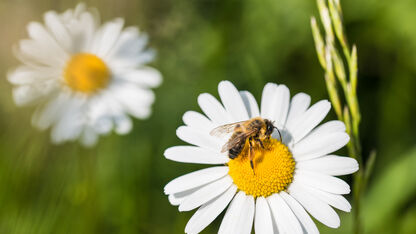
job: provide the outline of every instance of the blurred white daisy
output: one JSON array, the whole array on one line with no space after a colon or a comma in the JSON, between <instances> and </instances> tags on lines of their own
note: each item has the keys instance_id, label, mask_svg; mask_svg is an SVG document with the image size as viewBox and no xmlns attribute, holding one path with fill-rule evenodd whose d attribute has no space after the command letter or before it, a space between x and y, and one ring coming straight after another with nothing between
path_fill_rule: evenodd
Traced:
<instances>
[{"instance_id":1,"label":"blurred white daisy","mask_svg":"<svg viewBox=\"0 0 416 234\"><path fill-rule=\"evenodd\" d=\"M87 9L84 4L78 4L75 9L68 10L61 14L51 11L44 13L44 24L37 22L30 22L27 27L29 38L20 41L14 52L22 64L8 74L8 80L15 85L13 92L14 98L17 105L36 104L37 108L32 118L32 123L41 129L52 128L51 133L53 142L58 143L66 141L80 139L84 145L90 146L96 143L99 135L108 133L113 129L119 134L127 134L132 128L132 121L128 115L138 118L147 118L151 112L151 106L154 100L154 93L149 89L159 86L162 80L161 75L156 69L146 66L154 57L154 52L146 47L148 37L135 27L128 27L123 29L124 23L123 19L118 18L101 25L98 13L93 9Z\"/></svg>"},{"instance_id":2,"label":"blurred white daisy","mask_svg":"<svg viewBox=\"0 0 416 234\"><path fill-rule=\"evenodd\" d=\"M175 146L167 149L164 154L167 159L185 163L224 164L193 172L175 179L166 185L164 191L169 197L171 204L179 206L179 211L187 211L199 208L189 221L185 229L185 233L199 233L207 226L228 206L227 210L220 226L219 233L251 233L253 222L255 233L320 233L308 213L326 226L336 228L340 226L340 219L332 207L348 212L351 208L350 204L342 195L351 192L348 184L335 176L350 174L358 170L358 163L354 158L329 155L348 143L349 137L345 132L345 125L339 121L330 121L318 126L330 110L330 102L323 100L309 107L311 98L305 93L298 93L290 100L289 90L286 86L269 83L264 88L261 101L261 110L251 92L239 91L229 81L224 81L219 84L218 89L222 104L212 95L205 93L198 96L198 103L205 115L192 111L186 112L182 118L186 126L182 126L177 129L177 137L194 146ZM229 159L226 153L220 153L222 147L228 139L211 136L210 131L218 126L230 123L247 120L259 116L272 121L282 134L282 143L276 130L264 149L259 147L254 150L255 172L254 174L245 150L235 159Z\"/></svg>"}]
</instances>

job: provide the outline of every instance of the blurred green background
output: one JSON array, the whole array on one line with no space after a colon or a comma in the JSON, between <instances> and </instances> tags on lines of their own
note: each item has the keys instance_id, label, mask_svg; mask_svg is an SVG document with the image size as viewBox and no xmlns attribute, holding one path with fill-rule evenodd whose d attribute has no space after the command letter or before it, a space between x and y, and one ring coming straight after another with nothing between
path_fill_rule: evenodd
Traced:
<instances>
[{"instance_id":1,"label":"blurred green background","mask_svg":"<svg viewBox=\"0 0 416 234\"><path fill-rule=\"evenodd\" d=\"M231 80L238 88L250 90L259 100L265 82L285 83L290 89L292 95L301 91L311 94L313 103L327 97L323 74L316 56L309 23L310 17L317 14L315 1L307 0L176 0L128 1L92 0L85 3L99 10L104 21L117 17L124 17L128 25L137 25L151 36L150 45L158 51L157 60L152 64L164 74L164 83L156 91L156 100L151 118L143 121L135 120L133 132L126 136L111 135L103 137L94 149L84 149L75 142L56 146L50 144L49 132L41 132L30 126L30 117L34 107L17 108L12 101L11 86L6 79L7 70L19 64L12 54L12 46L27 36L25 28L29 21L40 21L44 12L53 9L60 12L77 4L68 0L0 0L0 70L3 75L0 81L0 233L181 233L193 212L179 213L163 193L163 186L175 177L202 167L172 162L165 159L162 154L167 147L183 143L176 138L175 129L182 124L181 115L188 110L198 110L197 95L206 91L217 95L217 83L222 80ZM416 233L416 101L416 1L412 0L350 0L341 2L349 41L357 44L359 65L359 98L363 117L361 131L365 159L371 150L377 149L377 161L363 202L364 210L362 218L367 233ZM321 233L351 233L351 215L338 210L342 218L341 228L335 231L320 225ZM221 217L206 229L203 233L217 233ZM331 113L328 119L335 119L335 114Z\"/></svg>"}]
</instances>

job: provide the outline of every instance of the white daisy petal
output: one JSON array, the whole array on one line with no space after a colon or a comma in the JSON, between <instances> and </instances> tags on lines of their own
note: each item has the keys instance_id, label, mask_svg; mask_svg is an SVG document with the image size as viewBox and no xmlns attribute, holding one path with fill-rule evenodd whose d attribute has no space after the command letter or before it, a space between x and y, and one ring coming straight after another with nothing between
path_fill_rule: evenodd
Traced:
<instances>
[{"instance_id":1,"label":"white daisy petal","mask_svg":"<svg viewBox=\"0 0 416 234\"><path fill-rule=\"evenodd\" d=\"M228 174L228 167L224 166L220 166L218 167L212 167L193 172L179 177L173 180L166 185L164 189L165 194L171 194L180 192L184 191L204 185L221 178Z\"/></svg>"},{"instance_id":2,"label":"white daisy petal","mask_svg":"<svg viewBox=\"0 0 416 234\"><path fill-rule=\"evenodd\" d=\"M305 184L318 189L332 193L339 194L348 194L350 191L350 186L344 181L338 178L320 173L303 170L296 170L294 178L295 181L300 183Z\"/></svg>"},{"instance_id":3,"label":"white daisy petal","mask_svg":"<svg viewBox=\"0 0 416 234\"><path fill-rule=\"evenodd\" d=\"M120 115L119 115L114 118L115 126L115 130L118 134L123 135L128 133L132 130L133 124L131 118L130 118L126 115L122 114Z\"/></svg>"},{"instance_id":4,"label":"white daisy petal","mask_svg":"<svg viewBox=\"0 0 416 234\"><path fill-rule=\"evenodd\" d=\"M219 83L218 87L218 91L226 111L232 116L233 122L237 122L241 121L246 120L248 119L248 115L243 101L238 91L232 83L228 81L223 81Z\"/></svg>"},{"instance_id":5,"label":"white daisy petal","mask_svg":"<svg viewBox=\"0 0 416 234\"><path fill-rule=\"evenodd\" d=\"M286 124L286 128L291 129L294 127L293 124L298 121L296 120L305 113L310 104L311 99L310 96L304 93L298 93L291 100L288 114Z\"/></svg>"},{"instance_id":6,"label":"white daisy petal","mask_svg":"<svg viewBox=\"0 0 416 234\"><path fill-rule=\"evenodd\" d=\"M274 125L279 128L283 128L285 124L286 120L288 114L289 106L290 93L288 88L284 85L279 85L276 90L275 97L275 102L273 107L275 110L272 120L275 120Z\"/></svg>"},{"instance_id":7,"label":"white daisy petal","mask_svg":"<svg viewBox=\"0 0 416 234\"><path fill-rule=\"evenodd\" d=\"M48 47L56 53L53 55L57 57L54 58L59 59L63 62L68 58L68 54L63 49L50 34L45 28L43 25L37 22L32 22L28 24L27 29L29 36L43 46Z\"/></svg>"},{"instance_id":8,"label":"white daisy petal","mask_svg":"<svg viewBox=\"0 0 416 234\"><path fill-rule=\"evenodd\" d=\"M12 71L8 72L7 78L10 83L20 85L25 84L29 84L34 81L33 80L37 78L37 74L39 77L39 74L35 71L26 66L21 66ZM41 76L37 79L42 79L43 76Z\"/></svg>"},{"instance_id":9,"label":"white daisy petal","mask_svg":"<svg viewBox=\"0 0 416 234\"><path fill-rule=\"evenodd\" d=\"M38 109L37 109L32 117L32 124L42 130L49 128L51 125L55 123L57 119L61 116L70 97L68 95L64 94L60 94L54 99L45 104L43 107L38 107Z\"/></svg>"},{"instance_id":10,"label":"white daisy petal","mask_svg":"<svg viewBox=\"0 0 416 234\"><path fill-rule=\"evenodd\" d=\"M124 24L124 20L120 18L117 18L113 20L104 24L96 34L94 40L93 38L93 43L91 51L92 52L102 57L105 57L115 44L120 34Z\"/></svg>"},{"instance_id":11,"label":"white daisy petal","mask_svg":"<svg viewBox=\"0 0 416 234\"><path fill-rule=\"evenodd\" d=\"M52 129L51 134L52 142L56 144L62 143L62 142L70 140L74 140L80 136L82 128L78 125L70 125L66 124L70 121L64 119L60 119L60 120Z\"/></svg>"},{"instance_id":12,"label":"white daisy petal","mask_svg":"<svg viewBox=\"0 0 416 234\"><path fill-rule=\"evenodd\" d=\"M226 155L217 153L209 150L198 147L192 146L175 146L167 149L164 154L166 158L175 161L188 163L211 164L222 164L226 163L230 160Z\"/></svg>"},{"instance_id":13,"label":"white daisy petal","mask_svg":"<svg viewBox=\"0 0 416 234\"><path fill-rule=\"evenodd\" d=\"M307 186L303 186L308 192L324 202L336 208L346 212L350 212L351 210L351 206L347 200L341 195L331 193L327 192L311 187Z\"/></svg>"},{"instance_id":14,"label":"white daisy petal","mask_svg":"<svg viewBox=\"0 0 416 234\"><path fill-rule=\"evenodd\" d=\"M111 131L114 126L112 119L108 116L102 116L94 121L94 123L92 126L97 133L102 134L107 134Z\"/></svg>"},{"instance_id":15,"label":"white daisy petal","mask_svg":"<svg viewBox=\"0 0 416 234\"><path fill-rule=\"evenodd\" d=\"M203 205L199 208L188 222L185 228L185 233L199 233L211 223L226 207L230 202L234 196L238 188L234 185L232 185L222 194L218 197L207 203Z\"/></svg>"},{"instance_id":16,"label":"white daisy petal","mask_svg":"<svg viewBox=\"0 0 416 234\"><path fill-rule=\"evenodd\" d=\"M329 121L317 127L308 134L309 135L307 136L312 135L312 137L320 137L325 134L328 134L336 132L345 132L346 130L345 124L341 121L337 120L331 120L333 121Z\"/></svg>"},{"instance_id":17,"label":"white daisy petal","mask_svg":"<svg viewBox=\"0 0 416 234\"><path fill-rule=\"evenodd\" d=\"M114 84L111 91L113 91L115 96L121 101L125 103L130 106L149 105L154 102L155 96L154 98L154 94L151 90L142 88L136 85L133 85L128 83L125 83L121 84Z\"/></svg>"},{"instance_id":18,"label":"white daisy petal","mask_svg":"<svg viewBox=\"0 0 416 234\"><path fill-rule=\"evenodd\" d=\"M351 174L357 171L359 168L358 162L354 159L349 157L343 157L334 155L325 156L320 158L310 160L302 161L296 163L296 167L303 170L315 171L329 175L336 176Z\"/></svg>"},{"instance_id":19,"label":"white daisy petal","mask_svg":"<svg viewBox=\"0 0 416 234\"><path fill-rule=\"evenodd\" d=\"M184 123L188 126L202 131L209 132L215 127L211 121L203 115L197 112L193 111L186 111L182 118Z\"/></svg>"},{"instance_id":20,"label":"white daisy petal","mask_svg":"<svg viewBox=\"0 0 416 234\"><path fill-rule=\"evenodd\" d=\"M139 51L138 54L132 53L130 50L128 53L124 52L119 52L124 54L120 55L115 55L113 56L107 55L107 59L112 69L117 72L129 69L135 69L142 66L147 63L153 61L156 55L154 50L148 49L144 51ZM123 56L124 57L119 57L119 56Z\"/></svg>"},{"instance_id":21,"label":"white daisy petal","mask_svg":"<svg viewBox=\"0 0 416 234\"><path fill-rule=\"evenodd\" d=\"M126 27L121 33L118 40L111 50L108 55L108 59L110 59L116 66L114 67L136 67L142 65L143 61L140 57L143 52L148 53L144 51L145 47L148 42L148 36L143 33L139 33L138 29L134 27Z\"/></svg>"},{"instance_id":22,"label":"white daisy petal","mask_svg":"<svg viewBox=\"0 0 416 234\"><path fill-rule=\"evenodd\" d=\"M92 128L93 127L96 132L100 134L106 134L110 132L113 126L113 122L111 118L111 107L113 106L114 100L110 99L108 95L99 95L89 100L89 111L88 115L90 119L89 124Z\"/></svg>"},{"instance_id":23,"label":"white daisy petal","mask_svg":"<svg viewBox=\"0 0 416 234\"><path fill-rule=\"evenodd\" d=\"M191 189L176 193L169 194L168 198L170 203L175 206L177 206L181 204L185 199L198 190L201 189L202 186L194 188Z\"/></svg>"},{"instance_id":24,"label":"white daisy petal","mask_svg":"<svg viewBox=\"0 0 416 234\"><path fill-rule=\"evenodd\" d=\"M149 105L154 102L155 97L153 92L149 90L137 87L137 86L129 84L122 84L124 85L119 85L112 87L113 94L111 94L125 109L128 113L137 118L143 119L148 117L150 113L150 109Z\"/></svg>"},{"instance_id":25,"label":"white daisy petal","mask_svg":"<svg viewBox=\"0 0 416 234\"><path fill-rule=\"evenodd\" d=\"M269 204L273 214L275 220L278 226L280 232L281 229L283 233L303 233L302 228L297 218L292 211L285 201L280 195L276 193L268 197L267 200L268 204Z\"/></svg>"},{"instance_id":26,"label":"white daisy petal","mask_svg":"<svg viewBox=\"0 0 416 234\"><path fill-rule=\"evenodd\" d=\"M48 53L45 53L45 50L48 49L45 45L40 44L33 40L21 40L19 43L18 49L14 51L17 57L23 62L28 65L36 67L56 67L61 68L65 60L64 58L54 58L58 52L53 50L54 49L49 49Z\"/></svg>"},{"instance_id":27,"label":"white daisy petal","mask_svg":"<svg viewBox=\"0 0 416 234\"><path fill-rule=\"evenodd\" d=\"M81 142L84 146L88 147L92 147L93 146L97 143L98 139L98 135L92 128L88 127L86 129L85 127L83 134L82 132Z\"/></svg>"},{"instance_id":28,"label":"white daisy petal","mask_svg":"<svg viewBox=\"0 0 416 234\"><path fill-rule=\"evenodd\" d=\"M234 233L236 232L233 232L234 227L232 225L235 221L241 212L242 211L242 207L246 198L246 196L243 191L239 191L235 196L232 201L227 210L224 216L219 229L218 234L223 234Z\"/></svg>"},{"instance_id":29,"label":"white daisy petal","mask_svg":"<svg viewBox=\"0 0 416 234\"><path fill-rule=\"evenodd\" d=\"M92 40L96 30L98 24L99 26L99 22L91 12L87 11L79 12L76 17L72 14L66 18L61 16L62 21L66 26L69 34L71 35L72 39L70 50L73 53L88 52L91 47Z\"/></svg>"},{"instance_id":30,"label":"white daisy petal","mask_svg":"<svg viewBox=\"0 0 416 234\"><path fill-rule=\"evenodd\" d=\"M248 113L249 118L257 117L261 115L260 114L259 108L257 102L254 97L250 92L246 91L239 91L240 94L245 106Z\"/></svg>"},{"instance_id":31,"label":"white daisy petal","mask_svg":"<svg viewBox=\"0 0 416 234\"><path fill-rule=\"evenodd\" d=\"M40 90L34 89L29 86L20 86L13 89L13 98L15 102L18 106L22 106L34 103L44 97L41 92Z\"/></svg>"},{"instance_id":32,"label":"white daisy petal","mask_svg":"<svg viewBox=\"0 0 416 234\"><path fill-rule=\"evenodd\" d=\"M255 202L253 196L249 196L249 194L246 198L244 206L244 211L242 216L239 221L239 224L236 226L239 230L235 233L243 233L250 234L252 229L254 217L255 209Z\"/></svg>"},{"instance_id":33,"label":"white daisy petal","mask_svg":"<svg viewBox=\"0 0 416 234\"><path fill-rule=\"evenodd\" d=\"M317 198L306 190L300 185L296 183L292 182L289 188L289 194L295 198L312 216L325 225L332 228L338 228L340 225L340 220L337 214L329 205Z\"/></svg>"},{"instance_id":34,"label":"white daisy petal","mask_svg":"<svg viewBox=\"0 0 416 234\"><path fill-rule=\"evenodd\" d=\"M131 66L140 66L143 64L149 63L153 61L156 55L156 52L152 49L147 49L145 50L140 52L134 59L130 60L126 60L124 61L128 61Z\"/></svg>"},{"instance_id":35,"label":"white daisy petal","mask_svg":"<svg viewBox=\"0 0 416 234\"><path fill-rule=\"evenodd\" d=\"M296 143L304 137L323 120L331 108L331 103L326 100L322 100L311 107L300 117L299 117L295 123L293 123L292 127L288 126L288 129L292 136L294 144Z\"/></svg>"},{"instance_id":36,"label":"white daisy petal","mask_svg":"<svg viewBox=\"0 0 416 234\"><path fill-rule=\"evenodd\" d=\"M232 180L230 176L225 176L225 177L206 185L188 197L181 203L179 207L179 211L188 211L196 208L210 201L214 198L218 196L228 189L232 184Z\"/></svg>"},{"instance_id":37,"label":"white daisy petal","mask_svg":"<svg viewBox=\"0 0 416 234\"><path fill-rule=\"evenodd\" d=\"M61 12L60 18L61 18L63 22L67 23L69 21L74 17L73 13L73 9L67 9L67 10L62 13Z\"/></svg>"},{"instance_id":38,"label":"white daisy petal","mask_svg":"<svg viewBox=\"0 0 416 234\"><path fill-rule=\"evenodd\" d=\"M94 107L89 109L89 117L90 115L89 123L96 131L97 133L104 134L109 134L114 127L116 133L121 134L127 134L132 128L132 123L131 119L127 116L118 102L113 98L109 95L103 95L93 98L89 98L89 105Z\"/></svg>"},{"instance_id":39,"label":"white daisy petal","mask_svg":"<svg viewBox=\"0 0 416 234\"><path fill-rule=\"evenodd\" d=\"M169 202L173 205L176 206L180 204L183 200L183 199L175 197L175 194L169 194L168 197Z\"/></svg>"},{"instance_id":40,"label":"white daisy petal","mask_svg":"<svg viewBox=\"0 0 416 234\"><path fill-rule=\"evenodd\" d=\"M334 132L336 133L327 134L317 137L312 136L308 136L292 148L292 153L295 159L298 161L306 160L316 158L333 152L341 148L347 144L349 140L348 134L341 132Z\"/></svg>"},{"instance_id":41,"label":"white daisy petal","mask_svg":"<svg viewBox=\"0 0 416 234\"><path fill-rule=\"evenodd\" d=\"M52 129L51 133L52 141L55 143L59 143L70 140L73 140L79 137L82 131L82 128L85 123L82 115L83 111L83 104L82 100L72 99L67 103L66 108Z\"/></svg>"},{"instance_id":42,"label":"white daisy petal","mask_svg":"<svg viewBox=\"0 0 416 234\"><path fill-rule=\"evenodd\" d=\"M85 3L78 3L75 8L74 11L74 17L79 17L79 15L85 11L86 11L87 7Z\"/></svg>"},{"instance_id":43,"label":"white daisy petal","mask_svg":"<svg viewBox=\"0 0 416 234\"><path fill-rule=\"evenodd\" d=\"M147 36L140 37L140 33L136 27L126 27L121 33L119 39L116 44L111 51L109 55L119 57L123 57L133 51L136 52L139 50L142 50L145 46L147 44L148 40ZM131 51L127 50L127 46L131 48Z\"/></svg>"},{"instance_id":44,"label":"white daisy petal","mask_svg":"<svg viewBox=\"0 0 416 234\"><path fill-rule=\"evenodd\" d=\"M251 196L247 196L241 191L236 195L228 208L221 224L218 234L239 233L243 234L246 233L248 234L251 233L251 228L253 220L254 212L254 201Z\"/></svg>"},{"instance_id":45,"label":"white daisy petal","mask_svg":"<svg viewBox=\"0 0 416 234\"><path fill-rule=\"evenodd\" d=\"M212 136L208 133L204 133L196 130L187 126L182 126L177 129L176 133L179 138L184 141L194 145L220 152L221 147L223 143L221 143L220 139Z\"/></svg>"},{"instance_id":46,"label":"white daisy petal","mask_svg":"<svg viewBox=\"0 0 416 234\"><path fill-rule=\"evenodd\" d=\"M88 51L90 47L91 49L91 44L93 40L94 35L96 31L96 20L95 20L93 15L89 12L83 12L80 16L79 24L75 25L77 26L72 26L77 28L78 29L71 33L74 35L73 45L72 46L72 50L74 53L78 53L84 51Z\"/></svg>"},{"instance_id":47,"label":"white daisy petal","mask_svg":"<svg viewBox=\"0 0 416 234\"><path fill-rule=\"evenodd\" d=\"M198 103L203 112L206 114L209 119L218 125L221 125L226 123L230 123L231 120L230 117L221 104L216 98L209 94L205 93L202 94L198 96Z\"/></svg>"},{"instance_id":48,"label":"white daisy petal","mask_svg":"<svg viewBox=\"0 0 416 234\"><path fill-rule=\"evenodd\" d=\"M36 69L30 68L26 66L21 66L8 73L7 77L9 82L16 85L28 85L34 82L40 83L53 78L59 75L58 71L54 69Z\"/></svg>"},{"instance_id":49,"label":"white daisy petal","mask_svg":"<svg viewBox=\"0 0 416 234\"><path fill-rule=\"evenodd\" d=\"M272 218L269 206L265 198L263 197L259 197L256 199L255 220L255 233L260 234L273 234L273 227Z\"/></svg>"},{"instance_id":50,"label":"white daisy petal","mask_svg":"<svg viewBox=\"0 0 416 234\"><path fill-rule=\"evenodd\" d=\"M322 138L326 136L327 135L333 134L339 132L345 132L346 128L344 123L342 121L334 120L335 121L330 121L323 124L317 127L308 134L307 136L297 143L297 145L301 145L303 144L302 142L307 139L311 139Z\"/></svg>"},{"instance_id":51,"label":"white daisy petal","mask_svg":"<svg viewBox=\"0 0 416 234\"><path fill-rule=\"evenodd\" d=\"M276 90L278 86L278 85L271 83L267 83L264 88L262 93L261 106L261 116L264 118L271 119L275 116L273 116L274 112L275 102L276 101L274 97L275 97Z\"/></svg>"},{"instance_id":52,"label":"white daisy petal","mask_svg":"<svg viewBox=\"0 0 416 234\"><path fill-rule=\"evenodd\" d=\"M67 30L66 26L65 26L61 20L61 19L57 13L52 11L50 11L44 14L44 21L46 26L60 45L61 45L64 50L69 51L71 47L72 40L70 39L72 38Z\"/></svg>"},{"instance_id":53,"label":"white daisy petal","mask_svg":"<svg viewBox=\"0 0 416 234\"><path fill-rule=\"evenodd\" d=\"M295 215L296 215L304 230L304 232L311 234L318 234L319 232L314 222L313 221L302 206L290 195L285 192L286 191L282 191L279 193L291 209Z\"/></svg>"},{"instance_id":54,"label":"white daisy petal","mask_svg":"<svg viewBox=\"0 0 416 234\"><path fill-rule=\"evenodd\" d=\"M157 87L161 84L162 80L162 76L160 72L157 70L151 67L142 67L139 69L129 70L125 70L123 73L118 75L117 78L125 80L136 84L140 86L140 87L153 88Z\"/></svg>"}]
</instances>

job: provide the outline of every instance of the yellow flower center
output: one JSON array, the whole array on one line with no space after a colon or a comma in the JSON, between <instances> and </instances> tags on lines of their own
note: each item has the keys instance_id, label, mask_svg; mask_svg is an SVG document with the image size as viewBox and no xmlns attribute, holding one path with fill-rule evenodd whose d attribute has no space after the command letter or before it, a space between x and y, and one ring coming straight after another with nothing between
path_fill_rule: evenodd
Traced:
<instances>
[{"instance_id":1,"label":"yellow flower center","mask_svg":"<svg viewBox=\"0 0 416 234\"><path fill-rule=\"evenodd\" d=\"M66 83L69 87L75 91L81 92L89 94L96 92L100 89L104 88L108 85L110 78L110 71L104 62L98 57L92 54L86 53L79 53L72 56L67 65L64 71L64 78Z\"/></svg>"},{"instance_id":2,"label":"yellow flower center","mask_svg":"<svg viewBox=\"0 0 416 234\"><path fill-rule=\"evenodd\" d=\"M247 143L242 152L237 158L233 159L228 162L229 170L229 174L240 191L244 191L247 195L251 195L255 197L263 196L266 197L275 193L285 190L292 181L295 167L295 162L287 146L275 139L263 140L264 149L257 145L253 150L254 156L253 160L254 168L254 172L250 165L248 145Z\"/></svg>"}]
</instances>

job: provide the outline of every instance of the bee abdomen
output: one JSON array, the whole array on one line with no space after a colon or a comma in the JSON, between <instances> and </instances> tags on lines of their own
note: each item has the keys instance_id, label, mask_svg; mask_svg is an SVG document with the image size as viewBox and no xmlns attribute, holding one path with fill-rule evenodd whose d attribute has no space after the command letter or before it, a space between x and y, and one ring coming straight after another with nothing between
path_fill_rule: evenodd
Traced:
<instances>
[{"instance_id":1,"label":"bee abdomen","mask_svg":"<svg viewBox=\"0 0 416 234\"><path fill-rule=\"evenodd\" d=\"M229 150L229 154L228 155L230 159L234 159L240 154L241 150L240 151L235 149L236 148L233 148Z\"/></svg>"},{"instance_id":2,"label":"bee abdomen","mask_svg":"<svg viewBox=\"0 0 416 234\"><path fill-rule=\"evenodd\" d=\"M237 144L233 147L230 150L229 148L229 153L228 155L230 159L234 159L240 154L244 147L244 143L241 143Z\"/></svg>"}]
</instances>

